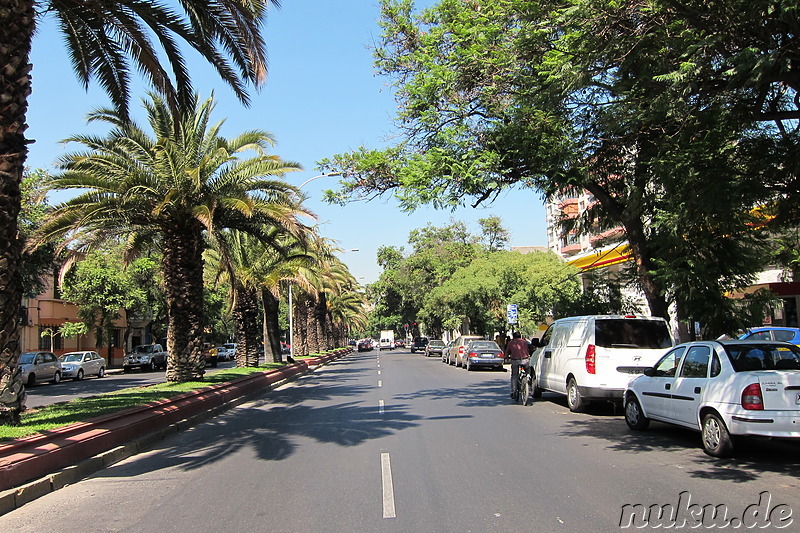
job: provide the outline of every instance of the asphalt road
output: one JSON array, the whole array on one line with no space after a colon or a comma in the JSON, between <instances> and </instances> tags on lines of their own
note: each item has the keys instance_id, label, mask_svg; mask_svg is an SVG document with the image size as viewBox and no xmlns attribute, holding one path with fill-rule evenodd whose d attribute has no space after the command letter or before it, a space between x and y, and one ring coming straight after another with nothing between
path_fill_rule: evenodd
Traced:
<instances>
[{"instance_id":1,"label":"asphalt road","mask_svg":"<svg viewBox=\"0 0 800 533\"><path fill-rule=\"evenodd\" d=\"M671 505L700 512L705 505L726 506L726 519L741 519L761 526L770 518L785 531L797 531L800 515L786 517L785 511L800 513L800 444L757 440L741 446L737 459L715 460L703 454L698 434L653 422L648 432L631 434L619 413L602 405L588 414L571 414L560 399L548 395L528 408L510 403L507 372L485 371L468 372L442 364L439 359L396 351L354 353L318 371L166 441L150 452L131 458L1 517L0 531L82 533L118 531L144 533L240 531L245 532L360 532L364 531L413 532L593 532L618 531L624 505Z\"/></svg>"},{"instance_id":2,"label":"asphalt road","mask_svg":"<svg viewBox=\"0 0 800 533\"><path fill-rule=\"evenodd\" d=\"M165 372L161 370L150 372L145 372L137 370L125 373L120 370L112 370L104 377L89 376L80 381L65 380L57 384L47 383L40 383L32 387L26 387L27 397L25 405L29 408L40 407L79 398L87 397L134 387L144 386L165 381ZM220 362L218 368L226 368L234 366L234 361ZM215 369L208 368L207 372Z\"/></svg>"}]
</instances>

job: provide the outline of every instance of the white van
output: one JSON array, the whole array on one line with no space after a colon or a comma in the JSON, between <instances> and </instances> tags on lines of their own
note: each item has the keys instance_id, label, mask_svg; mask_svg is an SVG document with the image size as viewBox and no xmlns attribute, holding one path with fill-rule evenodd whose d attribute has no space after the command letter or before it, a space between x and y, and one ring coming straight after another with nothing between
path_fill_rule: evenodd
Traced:
<instances>
[{"instance_id":1,"label":"white van","mask_svg":"<svg viewBox=\"0 0 800 533\"><path fill-rule=\"evenodd\" d=\"M533 382L533 397L539 397L543 389L566 395L569 408L574 412L583 411L588 403L594 400L621 402L629 381L655 363L674 343L667 324L663 318L626 315L595 315L559 319L552 323L538 343L532 343L537 347L530 360L536 373Z\"/></svg>"}]
</instances>

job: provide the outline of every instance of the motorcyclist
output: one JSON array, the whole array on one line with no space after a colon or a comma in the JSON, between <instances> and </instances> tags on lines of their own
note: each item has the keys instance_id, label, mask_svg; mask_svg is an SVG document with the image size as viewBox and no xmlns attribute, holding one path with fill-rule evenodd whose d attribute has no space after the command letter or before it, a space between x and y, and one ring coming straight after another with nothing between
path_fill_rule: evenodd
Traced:
<instances>
[{"instance_id":1,"label":"motorcyclist","mask_svg":"<svg viewBox=\"0 0 800 533\"><path fill-rule=\"evenodd\" d=\"M511 360L511 396L515 401L518 397L518 388L519 370L521 366L527 368L530 363L530 359L529 348L527 340L521 338L521 333L517 331L513 333L513 338L507 344L504 351L506 357Z\"/></svg>"}]
</instances>

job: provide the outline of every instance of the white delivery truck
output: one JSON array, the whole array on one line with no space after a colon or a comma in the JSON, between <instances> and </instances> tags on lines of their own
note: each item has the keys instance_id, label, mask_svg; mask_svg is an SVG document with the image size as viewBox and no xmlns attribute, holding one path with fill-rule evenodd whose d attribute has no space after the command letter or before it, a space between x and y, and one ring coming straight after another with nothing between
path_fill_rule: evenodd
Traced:
<instances>
[{"instance_id":1,"label":"white delivery truck","mask_svg":"<svg viewBox=\"0 0 800 533\"><path fill-rule=\"evenodd\" d=\"M394 349L394 331L390 330L383 330L380 335L379 346L379 351L386 349Z\"/></svg>"}]
</instances>

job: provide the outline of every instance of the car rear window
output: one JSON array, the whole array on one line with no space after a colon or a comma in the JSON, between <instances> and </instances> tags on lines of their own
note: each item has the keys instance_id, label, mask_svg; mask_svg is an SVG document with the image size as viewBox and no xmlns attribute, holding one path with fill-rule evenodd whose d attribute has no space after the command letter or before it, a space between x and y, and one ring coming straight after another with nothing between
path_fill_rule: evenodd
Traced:
<instances>
[{"instance_id":1,"label":"car rear window","mask_svg":"<svg viewBox=\"0 0 800 533\"><path fill-rule=\"evenodd\" d=\"M666 323L659 320L613 319L605 319L595 321L595 344L600 347L611 348L656 349L664 349L672 346L672 341Z\"/></svg>"},{"instance_id":2,"label":"car rear window","mask_svg":"<svg viewBox=\"0 0 800 533\"><path fill-rule=\"evenodd\" d=\"M735 370L741 372L757 370L800 370L800 350L791 345L753 344L738 344L734 345L726 345L725 350Z\"/></svg>"},{"instance_id":3,"label":"car rear window","mask_svg":"<svg viewBox=\"0 0 800 533\"><path fill-rule=\"evenodd\" d=\"M477 350L499 350L499 346L493 341L480 341L476 342L471 342L469 345L470 349Z\"/></svg>"}]
</instances>

